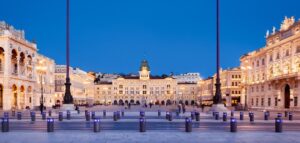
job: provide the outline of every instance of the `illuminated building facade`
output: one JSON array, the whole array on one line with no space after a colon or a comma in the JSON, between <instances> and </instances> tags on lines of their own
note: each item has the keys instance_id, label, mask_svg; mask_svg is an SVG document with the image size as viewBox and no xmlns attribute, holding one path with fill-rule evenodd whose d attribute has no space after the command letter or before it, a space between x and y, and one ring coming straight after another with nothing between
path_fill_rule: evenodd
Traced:
<instances>
[{"instance_id":1,"label":"illuminated building facade","mask_svg":"<svg viewBox=\"0 0 300 143\"><path fill-rule=\"evenodd\" d=\"M271 34L268 30L266 36L266 45L263 47L257 50L246 54L240 58L241 63L243 94L245 94L247 106L252 108L275 109L296 109L300 107L298 106L300 90L299 86L300 60L300 21L295 21L294 17L289 18L285 17L284 21L283 21L279 30L277 30L274 26Z\"/></svg>"}]
</instances>

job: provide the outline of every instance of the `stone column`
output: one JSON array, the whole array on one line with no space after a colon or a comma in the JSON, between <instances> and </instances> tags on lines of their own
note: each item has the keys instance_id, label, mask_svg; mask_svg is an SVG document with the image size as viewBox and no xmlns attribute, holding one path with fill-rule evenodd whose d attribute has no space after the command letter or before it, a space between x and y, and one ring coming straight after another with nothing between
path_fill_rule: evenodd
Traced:
<instances>
[{"instance_id":1,"label":"stone column","mask_svg":"<svg viewBox=\"0 0 300 143\"><path fill-rule=\"evenodd\" d=\"M3 110L9 110L11 109L12 99L11 100L12 94L12 89L11 85L9 81L11 73L11 49L9 47L9 43L7 43L6 46L4 53L4 63L3 67L4 72L3 81Z\"/></svg>"}]
</instances>

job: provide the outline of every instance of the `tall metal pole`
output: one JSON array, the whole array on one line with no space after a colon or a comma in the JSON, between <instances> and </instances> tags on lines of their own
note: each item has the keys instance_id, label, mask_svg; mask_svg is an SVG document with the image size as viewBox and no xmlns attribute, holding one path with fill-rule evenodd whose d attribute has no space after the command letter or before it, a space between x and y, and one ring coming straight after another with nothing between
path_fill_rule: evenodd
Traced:
<instances>
[{"instance_id":1,"label":"tall metal pole","mask_svg":"<svg viewBox=\"0 0 300 143\"><path fill-rule=\"evenodd\" d=\"M69 74L69 0L66 0L67 4L66 2L66 78L65 89L64 104L73 104L73 98L70 91L70 86L71 86Z\"/></svg>"},{"instance_id":2,"label":"tall metal pole","mask_svg":"<svg viewBox=\"0 0 300 143\"><path fill-rule=\"evenodd\" d=\"M44 103L43 90L43 85L42 74L42 72L40 76L41 88L41 94L40 107L41 115L43 113L44 107Z\"/></svg>"},{"instance_id":3,"label":"tall metal pole","mask_svg":"<svg viewBox=\"0 0 300 143\"><path fill-rule=\"evenodd\" d=\"M219 62L220 58L220 48L219 39L220 41L219 36L219 29L220 31L219 26L219 0L217 0L216 9L217 9L216 16L217 19L215 20L217 21L216 24L216 30L217 28L216 33L216 66L217 70L216 85L215 83L216 89L214 99L214 104L222 104L221 86L220 79L220 72L219 74L220 64Z\"/></svg>"}]
</instances>

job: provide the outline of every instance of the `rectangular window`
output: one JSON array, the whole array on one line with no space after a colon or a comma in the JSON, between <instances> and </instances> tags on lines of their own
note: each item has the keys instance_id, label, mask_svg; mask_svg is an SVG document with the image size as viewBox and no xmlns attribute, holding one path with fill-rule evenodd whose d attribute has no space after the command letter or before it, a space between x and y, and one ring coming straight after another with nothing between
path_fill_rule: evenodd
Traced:
<instances>
[{"instance_id":1,"label":"rectangular window","mask_svg":"<svg viewBox=\"0 0 300 143\"><path fill-rule=\"evenodd\" d=\"M256 106L258 106L259 99L257 97L256 100Z\"/></svg>"},{"instance_id":2,"label":"rectangular window","mask_svg":"<svg viewBox=\"0 0 300 143\"><path fill-rule=\"evenodd\" d=\"M294 97L294 105L295 107L298 106L298 98L296 97Z\"/></svg>"},{"instance_id":3,"label":"rectangular window","mask_svg":"<svg viewBox=\"0 0 300 143\"><path fill-rule=\"evenodd\" d=\"M143 94L146 94L148 92L144 91L143 90Z\"/></svg>"},{"instance_id":4,"label":"rectangular window","mask_svg":"<svg viewBox=\"0 0 300 143\"><path fill-rule=\"evenodd\" d=\"M279 105L278 104L278 100L276 96L275 98L275 106Z\"/></svg>"},{"instance_id":5,"label":"rectangular window","mask_svg":"<svg viewBox=\"0 0 300 143\"><path fill-rule=\"evenodd\" d=\"M300 46L297 46L296 51L296 53L300 53Z\"/></svg>"},{"instance_id":6,"label":"rectangular window","mask_svg":"<svg viewBox=\"0 0 300 143\"><path fill-rule=\"evenodd\" d=\"M143 89L146 89L148 87L145 85L143 85Z\"/></svg>"},{"instance_id":7,"label":"rectangular window","mask_svg":"<svg viewBox=\"0 0 300 143\"><path fill-rule=\"evenodd\" d=\"M271 98L268 98L268 106L271 106Z\"/></svg>"},{"instance_id":8,"label":"rectangular window","mask_svg":"<svg viewBox=\"0 0 300 143\"><path fill-rule=\"evenodd\" d=\"M251 102L252 107L254 104L254 99L252 97Z\"/></svg>"},{"instance_id":9,"label":"rectangular window","mask_svg":"<svg viewBox=\"0 0 300 143\"><path fill-rule=\"evenodd\" d=\"M263 108L264 104L264 98L261 98L261 105Z\"/></svg>"}]
</instances>

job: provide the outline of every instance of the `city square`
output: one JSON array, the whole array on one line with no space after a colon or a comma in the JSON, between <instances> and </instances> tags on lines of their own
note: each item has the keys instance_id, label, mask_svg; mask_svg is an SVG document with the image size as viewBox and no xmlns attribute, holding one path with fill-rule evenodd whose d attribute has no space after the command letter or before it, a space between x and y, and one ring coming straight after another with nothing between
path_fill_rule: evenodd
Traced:
<instances>
[{"instance_id":1,"label":"city square","mask_svg":"<svg viewBox=\"0 0 300 143\"><path fill-rule=\"evenodd\" d=\"M29 2L31 9L24 11L22 6L26 2L5 2L6 8L0 10L4 17L0 19L0 110L1 124L0 143L79 142L156 142L247 142L299 142L300 126L299 89L298 85L300 68L300 20L296 4L287 9L288 3L299 3L292 0L283 4L279 1L259 2L251 1L237 2L237 0L192 1L188 2L178 1L135 1L125 2L91 1L87 3L69 0L49 2ZM270 4L275 8L280 8L273 14L265 11ZM10 13L7 9L12 5L17 6L17 10ZM237 14L231 7L241 12ZM273 27L269 31L266 27Z\"/></svg>"}]
</instances>

